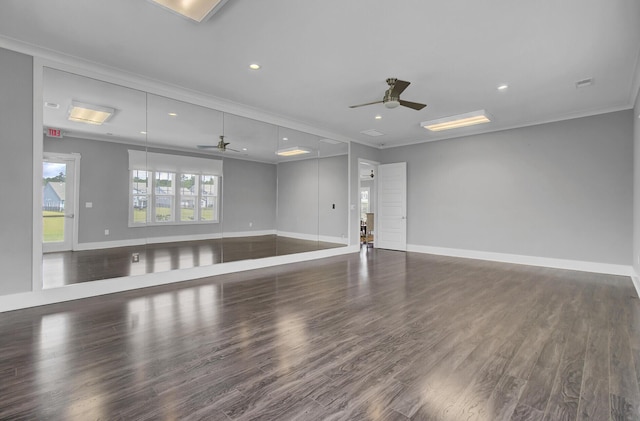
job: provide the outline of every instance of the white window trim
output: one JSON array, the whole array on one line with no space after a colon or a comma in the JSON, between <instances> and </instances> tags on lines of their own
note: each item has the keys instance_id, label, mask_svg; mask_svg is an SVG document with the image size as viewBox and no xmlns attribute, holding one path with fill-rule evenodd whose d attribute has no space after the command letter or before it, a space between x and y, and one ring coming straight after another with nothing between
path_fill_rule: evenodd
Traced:
<instances>
[{"instance_id":1,"label":"white window trim","mask_svg":"<svg viewBox=\"0 0 640 421\"><path fill-rule=\"evenodd\" d=\"M129 199L128 216L128 228L134 228L156 226L172 226L195 225L220 224L220 212L221 176L216 174L198 173L194 171L184 172L177 172L161 170L134 169L130 169L128 180ZM155 192L155 182L156 172L168 172L174 175L174 187L172 214L174 219L167 221L156 221L155 208L155 200L157 196ZM198 176L198 195L186 195L184 197L195 198L197 207L197 212L198 220L188 221L181 221L181 215L180 208L182 196L180 191L181 175L186 173ZM133 171L147 171L148 181L147 192L147 221L138 223L134 222L133 197L136 196L133 192ZM203 197L211 197L215 198L215 208L214 213L216 218L212 220L200 220L200 204ZM210 176L216 178L216 186L217 194L212 196L207 196L203 195L200 186L202 176Z\"/></svg>"}]
</instances>

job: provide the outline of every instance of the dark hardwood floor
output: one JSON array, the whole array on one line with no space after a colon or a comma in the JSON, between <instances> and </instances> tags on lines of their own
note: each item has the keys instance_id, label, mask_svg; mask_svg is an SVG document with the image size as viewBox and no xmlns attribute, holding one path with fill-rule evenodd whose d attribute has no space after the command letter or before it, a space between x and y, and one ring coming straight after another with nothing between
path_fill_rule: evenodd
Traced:
<instances>
[{"instance_id":1,"label":"dark hardwood floor","mask_svg":"<svg viewBox=\"0 0 640 421\"><path fill-rule=\"evenodd\" d=\"M640 304L630 278L364 248L362 253L252 271L0 314L0 419L29 420L458 420L640 420Z\"/></svg>"},{"instance_id":2,"label":"dark hardwood floor","mask_svg":"<svg viewBox=\"0 0 640 421\"><path fill-rule=\"evenodd\" d=\"M264 258L338 247L342 247L342 244L297 239L273 235L166 243L83 251L44 253L43 258L43 288L51 288L78 283L119 277L163 272L171 270L190 268L242 260ZM139 262L132 262L132 253L138 253Z\"/></svg>"}]
</instances>

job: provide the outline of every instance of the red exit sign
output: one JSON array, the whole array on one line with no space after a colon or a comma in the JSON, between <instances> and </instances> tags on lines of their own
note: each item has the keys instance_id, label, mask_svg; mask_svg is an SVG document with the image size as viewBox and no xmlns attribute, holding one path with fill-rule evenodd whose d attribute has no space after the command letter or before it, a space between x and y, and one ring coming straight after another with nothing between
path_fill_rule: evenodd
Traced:
<instances>
[{"instance_id":1,"label":"red exit sign","mask_svg":"<svg viewBox=\"0 0 640 421\"><path fill-rule=\"evenodd\" d=\"M49 128L47 130L47 136L57 138L61 138L63 137L61 129Z\"/></svg>"}]
</instances>

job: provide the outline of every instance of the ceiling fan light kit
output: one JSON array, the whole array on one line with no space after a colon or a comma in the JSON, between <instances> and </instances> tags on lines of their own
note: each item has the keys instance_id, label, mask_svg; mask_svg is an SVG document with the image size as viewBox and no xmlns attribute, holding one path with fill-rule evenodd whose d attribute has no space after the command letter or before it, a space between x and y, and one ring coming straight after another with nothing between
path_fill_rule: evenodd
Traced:
<instances>
[{"instance_id":1,"label":"ceiling fan light kit","mask_svg":"<svg viewBox=\"0 0 640 421\"><path fill-rule=\"evenodd\" d=\"M491 122L491 116L484 110L479 110L471 112L437 119L421 122L420 125L426 129L432 131L441 131L463 127Z\"/></svg>"}]
</instances>

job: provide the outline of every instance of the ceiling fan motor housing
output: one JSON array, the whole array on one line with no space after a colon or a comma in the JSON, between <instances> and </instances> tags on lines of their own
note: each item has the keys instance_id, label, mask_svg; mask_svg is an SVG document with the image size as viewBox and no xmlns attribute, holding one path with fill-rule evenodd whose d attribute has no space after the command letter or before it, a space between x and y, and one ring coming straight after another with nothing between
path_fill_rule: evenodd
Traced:
<instances>
[{"instance_id":1,"label":"ceiling fan motor housing","mask_svg":"<svg viewBox=\"0 0 640 421\"><path fill-rule=\"evenodd\" d=\"M383 103L386 108L390 108L390 109L398 107L400 104L399 100L399 96L393 96L392 94L393 86L386 91L384 96L383 99Z\"/></svg>"},{"instance_id":2,"label":"ceiling fan motor housing","mask_svg":"<svg viewBox=\"0 0 640 421\"><path fill-rule=\"evenodd\" d=\"M390 88L387 89L383 98L383 103L385 107L390 109L398 107L400 104L399 99L399 95L393 95L394 88L398 78L388 78L386 81Z\"/></svg>"}]
</instances>

